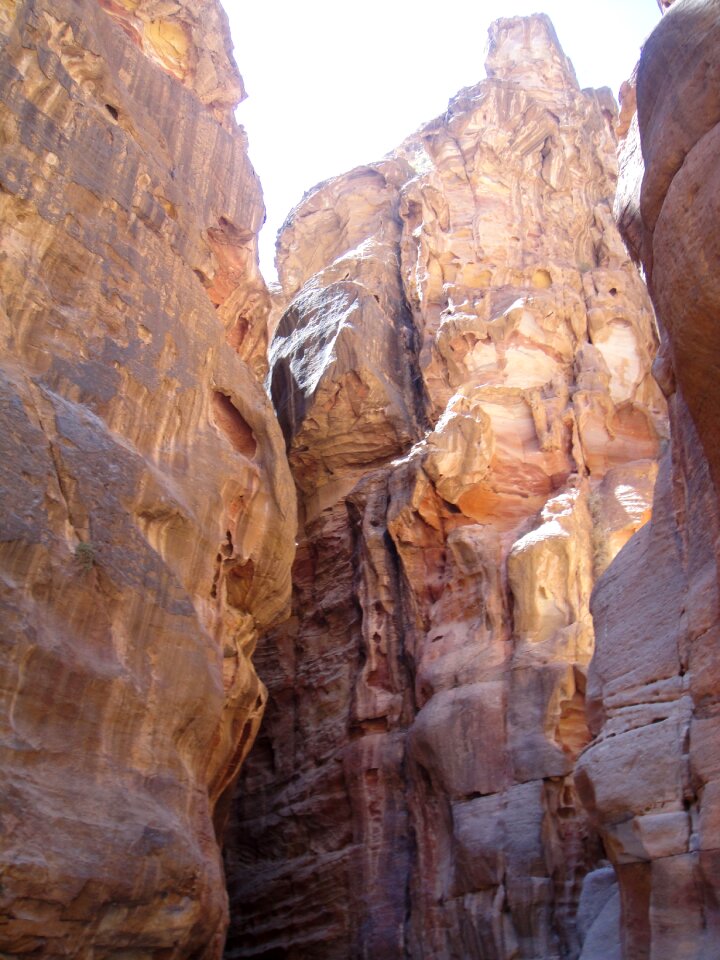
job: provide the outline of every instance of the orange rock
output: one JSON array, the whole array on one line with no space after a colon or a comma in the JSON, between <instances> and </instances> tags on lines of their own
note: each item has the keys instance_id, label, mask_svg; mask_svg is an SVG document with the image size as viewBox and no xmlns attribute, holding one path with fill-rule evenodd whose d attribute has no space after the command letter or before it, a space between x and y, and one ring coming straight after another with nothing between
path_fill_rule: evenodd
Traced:
<instances>
[{"instance_id":1,"label":"orange rock","mask_svg":"<svg viewBox=\"0 0 720 960\"><path fill-rule=\"evenodd\" d=\"M230 53L227 25L219 4L44 0L2 5L0 15L0 261L1 523L0 764L2 768L0 946L2 955L220 957L228 907L215 830L221 831L226 798L259 725L266 693L249 660L259 633L287 611L295 527L295 496L279 429L252 367L265 365L263 337L246 364L226 342L225 326L237 327L230 306L259 288L254 239L264 217L260 189L231 114L242 87ZM207 292L223 269L212 243L220 223L242 239L244 255L213 304Z\"/></svg>"},{"instance_id":2,"label":"orange rock","mask_svg":"<svg viewBox=\"0 0 720 960\"><path fill-rule=\"evenodd\" d=\"M717 3L672 4L660 1L661 8L671 7L645 45L636 73L637 114L628 127L617 208L621 225L634 255L642 261L662 331L663 345L654 369L669 402L672 445L661 461L651 520L623 549L598 584L592 602L598 642L588 681L590 711L597 738L580 759L576 777L581 796L593 813L619 876L624 957L714 957L719 937L717 832L720 804L716 719L720 674L717 651L719 610L717 557L719 450L717 361L713 351L720 297L714 261L720 240L717 212L717 147L720 124Z\"/></svg>"},{"instance_id":3,"label":"orange rock","mask_svg":"<svg viewBox=\"0 0 720 960\"><path fill-rule=\"evenodd\" d=\"M292 211L278 240L278 266L286 306L271 347L271 386L301 501L303 528L295 579L294 617L264 642L258 666L271 691L267 722L246 767L228 838L226 861L233 915L227 957L291 954L332 957L579 956L575 917L583 876L607 865L572 782L574 762L591 737L585 710L586 672L595 644L588 602L595 576L648 517L658 454L666 434L664 399L649 373L657 345L650 301L611 218L615 176L614 102L607 91L582 92L545 16L500 21L492 28L487 80L456 95L445 115L421 128L389 157L319 185ZM617 890L601 903L591 899L584 933L617 940ZM647 844L655 843L656 824L647 822Z\"/></svg>"}]
</instances>

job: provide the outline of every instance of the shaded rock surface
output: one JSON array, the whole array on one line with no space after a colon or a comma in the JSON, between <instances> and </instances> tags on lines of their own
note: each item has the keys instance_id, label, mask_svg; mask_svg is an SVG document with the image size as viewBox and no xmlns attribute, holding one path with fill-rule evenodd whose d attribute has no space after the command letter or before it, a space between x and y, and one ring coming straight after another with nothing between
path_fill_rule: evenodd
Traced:
<instances>
[{"instance_id":1,"label":"shaded rock surface","mask_svg":"<svg viewBox=\"0 0 720 960\"><path fill-rule=\"evenodd\" d=\"M146 0L4 0L0 5L0 373L0 590L3 610L0 643L0 874L0 952L3 956L99 958L213 958L221 953L228 905L213 823L221 830L225 800L259 723L266 693L249 660L256 638L287 610L295 527L295 498L282 436L263 388L268 297L256 267L256 235L263 219L262 195L231 112L243 89L230 50L225 16L216 2L160 3Z\"/></svg>"},{"instance_id":2,"label":"shaded rock surface","mask_svg":"<svg viewBox=\"0 0 720 960\"><path fill-rule=\"evenodd\" d=\"M672 443L660 466L652 520L618 556L596 588L592 607L599 641L588 684L594 743L581 759L577 774L577 787L601 829L618 876L622 909L623 957L635 959L717 958L720 941L720 769L718 748L720 729L718 634L718 479L720 475L718 356L715 348L720 302L717 265L720 240L717 181L720 134L720 4L706 0L680 0L671 7L645 45L636 74L637 90L628 92L638 105L622 147L618 215L630 247L642 262L661 326L663 341L655 370L669 401Z\"/></svg>"},{"instance_id":3,"label":"shaded rock surface","mask_svg":"<svg viewBox=\"0 0 720 960\"><path fill-rule=\"evenodd\" d=\"M649 515L658 456L665 440L665 403L649 372L657 342L649 299L613 222L616 106L608 91L582 91L546 17L500 20L491 30L487 80L456 95L444 116L425 126L388 157L314 188L290 215L278 241L278 267L286 305L271 347L271 387L299 494L301 533L294 571L293 616L262 641L256 663L271 692L266 720L246 766L228 830L226 859L232 916L227 958L482 957L494 960L600 957L598 943L618 952L618 897L599 837L579 804L573 777L575 760L590 738L585 705L587 670L595 644L588 600L595 579Z\"/></svg>"}]
</instances>

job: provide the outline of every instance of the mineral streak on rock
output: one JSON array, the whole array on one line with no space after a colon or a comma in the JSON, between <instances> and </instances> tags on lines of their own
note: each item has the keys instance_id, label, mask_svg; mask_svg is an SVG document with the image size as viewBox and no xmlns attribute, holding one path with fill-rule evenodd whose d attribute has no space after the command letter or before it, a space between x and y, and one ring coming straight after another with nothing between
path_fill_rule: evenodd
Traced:
<instances>
[{"instance_id":1,"label":"mineral streak on rock","mask_svg":"<svg viewBox=\"0 0 720 960\"><path fill-rule=\"evenodd\" d=\"M229 52L227 25L218 3L90 0L4 0L0 5L0 390L2 394L0 584L4 622L0 642L1 863L0 950L3 956L98 958L215 958L221 952L228 907L212 816L221 830L225 799L259 724L266 693L249 660L258 635L288 608L296 502L280 431L262 387L267 296L256 269L255 244L263 213L261 191L230 113L242 86Z\"/></svg>"},{"instance_id":2,"label":"mineral streak on rock","mask_svg":"<svg viewBox=\"0 0 720 960\"><path fill-rule=\"evenodd\" d=\"M720 475L720 384L716 346L720 298L717 264L720 247L717 158L720 147L720 2L680 0L672 5L645 45L636 73L637 110L621 148L622 168L617 210L628 245L642 262L664 338L654 371L668 399L672 442L660 465L652 519L612 564L596 588L592 608L599 640L588 683L590 714L597 739L582 758L575 778L582 797L600 826L619 879L624 957L635 959L716 958L720 941L720 759L720 687L718 565L718 479Z\"/></svg>"},{"instance_id":3,"label":"mineral streak on rock","mask_svg":"<svg viewBox=\"0 0 720 960\"><path fill-rule=\"evenodd\" d=\"M230 958L543 958L599 957L594 944L618 951L618 898L614 875L577 799L572 775L576 757L590 739L585 710L586 676L594 641L588 600L594 579L649 515L656 466L665 433L665 403L649 372L657 344L650 301L613 222L616 107L608 91L581 91L546 16L498 21L491 30L487 80L456 95L445 114L408 139L393 155L314 188L288 218L279 240L277 261L286 305L271 347L271 386L300 497L302 528L295 568L293 617L264 640L256 662L271 691L266 721L244 772L228 835L227 857L232 919L226 954Z\"/></svg>"}]
</instances>

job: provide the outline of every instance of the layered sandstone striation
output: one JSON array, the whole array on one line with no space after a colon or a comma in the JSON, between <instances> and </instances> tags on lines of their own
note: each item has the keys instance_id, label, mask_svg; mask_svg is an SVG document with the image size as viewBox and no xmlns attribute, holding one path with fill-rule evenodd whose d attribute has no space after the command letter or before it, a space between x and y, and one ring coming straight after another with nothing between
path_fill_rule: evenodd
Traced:
<instances>
[{"instance_id":1,"label":"layered sandstone striation","mask_svg":"<svg viewBox=\"0 0 720 960\"><path fill-rule=\"evenodd\" d=\"M244 772L228 836L227 865L233 910L226 956L277 958L420 957L550 958L618 956L617 891L599 839L579 804L572 775L576 758L590 740L585 703L587 670L595 644L588 600L595 579L649 515L657 460L665 437L665 403L649 372L657 343L650 301L613 222L616 107L608 91L582 91L546 17L500 20L491 29L486 81L458 93L443 116L428 124L389 157L318 186L293 210L278 240L278 266L286 305L271 347L271 387L299 494L301 521L291 620L268 635L258 652L258 670L271 689L266 721Z\"/></svg>"},{"instance_id":2,"label":"layered sandstone striation","mask_svg":"<svg viewBox=\"0 0 720 960\"><path fill-rule=\"evenodd\" d=\"M623 918L623 956L633 960L717 957L720 940L720 701L718 561L718 480L720 476L720 393L716 342L720 300L717 265L720 243L717 160L720 143L720 4L706 0L680 0L671 7L645 45L636 76L637 111L621 150L622 172L617 211L629 245L643 265L662 329L663 342L655 370L669 402L672 443L660 466L652 520L614 562L597 587L592 607L599 641L588 684L594 742L580 762L576 784L601 829L619 879Z\"/></svg>"},{"instance_id":3,"label":"layered sandstone striation","mask_svg":"<svg viewBox=\"0 0 720 960\"><path fill-rule=\"evenodd\" d=\"M213 958L221 953L228 905L213 822L221 830L225 800L259 724L266 693L249 660L258 636L287 610L295 529L295 495L279 428L263 388L268 297L256 268L256 235L263 218L262 195L231 112L242 91L219 4L126 0L4 0L0 5L0 374L3 429L0 433L0 586L4 619L0 645L0 819L1 829L0 952L4 956L96 958Z\"/></svg>"}]
</instances>

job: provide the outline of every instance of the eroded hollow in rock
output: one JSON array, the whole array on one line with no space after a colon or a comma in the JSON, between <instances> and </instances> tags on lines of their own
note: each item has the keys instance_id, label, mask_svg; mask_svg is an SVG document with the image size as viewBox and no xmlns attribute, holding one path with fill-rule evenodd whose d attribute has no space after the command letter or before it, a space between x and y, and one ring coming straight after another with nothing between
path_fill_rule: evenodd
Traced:
<instances>
[{"instance_id":1,"label":"eroded hollow in rock","mask_svg":"<svg viewBox=\"0 0 720 960\"><path fill-rule=\"evenodd\" d=\"M245 457L251 459L256 455L257 443L253 431L232 401L229 396L219 391L215 391L212 399L215 422L227 437L234 448Z\"/></svg>"}]
</instances>

